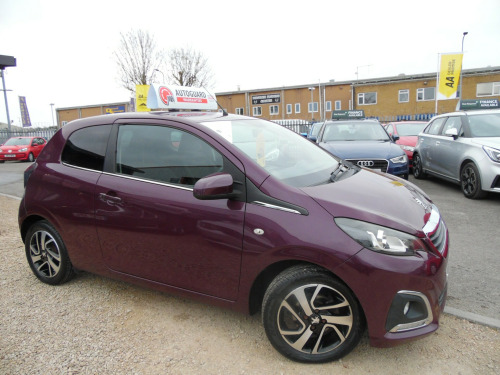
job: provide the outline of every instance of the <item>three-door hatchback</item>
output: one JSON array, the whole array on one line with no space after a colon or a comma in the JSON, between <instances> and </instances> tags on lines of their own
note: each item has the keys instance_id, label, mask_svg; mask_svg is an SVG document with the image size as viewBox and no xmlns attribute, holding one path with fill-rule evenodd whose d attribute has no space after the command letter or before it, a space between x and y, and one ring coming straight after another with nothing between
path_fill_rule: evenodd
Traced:
<instances>
[{"instance_id":1,"label":"three-door hatchback","mask_svg":"<svg viewBox=\"0 0 500 375\"><path fill-rule=\"evenodd\" d=\"M69 280L77 269L131 282L252 314L261 311L265 331L272 345L289 359L306 362L325 362L343 357L356 346L366 326L372 346L389 346L429 334L438 328L439 318L445 303L447 286L448 231L436 207L421 190L412 184L388 175L346 164L298 134L272 122L220 112L180 112L121 113L73 121L58 131L36 161L26 172L26 191L19 210L19 223L28 262L35 275L43 282L55 285ZM202 90L154 87L149 95L157 95L163 103L196 102L205 95Z\"/></svg>"}]
</instances>

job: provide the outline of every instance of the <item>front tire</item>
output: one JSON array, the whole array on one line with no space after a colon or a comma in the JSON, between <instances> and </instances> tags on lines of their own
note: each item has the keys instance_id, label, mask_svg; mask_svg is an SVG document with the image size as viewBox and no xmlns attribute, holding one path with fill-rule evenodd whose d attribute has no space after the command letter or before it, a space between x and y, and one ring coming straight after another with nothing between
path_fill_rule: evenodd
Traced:
<instances>
[{"instance_id":1,"label":"front tire","mask_svg":"<svg viewBox=\"0 0 500 375\"><path fill-rule=\"evenodd\" d=\"M479 172L477 168L473 162L468 162L462 169L460 174L460 178L462 190L464 196L470 199L479 199L484 197L488 194L481 189L481 180Z\"/></svg>"},{"instance_id":2,"label":"front tire","mask_svg":"<svg viewBox=\"0 0 500 375\"><path fill-rule=\"evenodd\" d=\"M302 265L292 267L284 271L275 278L266 291L263 302L262 311L263 324L268 338L275 349L288 358L299 362L318 363L336 360L346 355L358 344L363 332L363 322L361 310L357 301L350 289L323 269L309 265Z\"/></svg>"},{"instance_id":3,"label":"front tire","mask_svg":"<svg viewBox=\"0 0 500 375\"><path fill-rule=\"evenodd\" d=\"M34 162L35 158L33 153L30 153L28 156L28 157L27 161L30 162Z\"/></svg>"},{"instance_id":4,"label":"front tire","mask_svg":"<svg viewBox=\"0 0 500 375\"><path fill-rule=\"evenodd\" d=\"M418 154L414 154L413 157L413 174L416 179L425 179L427 176L425 172L423 171L423 167L421 158Z\"/></svg>"},{"instance_id":5,"label":"front tire","mask_svg":"<svg viewBox=\"0 0 500 375\"><path fill-rule=\"evenodd\" d=\"M63 241L59 234L52 225L45 221L41 221L32 225L28 231L25 238L25 249L28 262L30 267L37 278L43 282L52 285L56 285L64 283L70 280L74 274L73 268Z\"/></svg>"}]
</instances>

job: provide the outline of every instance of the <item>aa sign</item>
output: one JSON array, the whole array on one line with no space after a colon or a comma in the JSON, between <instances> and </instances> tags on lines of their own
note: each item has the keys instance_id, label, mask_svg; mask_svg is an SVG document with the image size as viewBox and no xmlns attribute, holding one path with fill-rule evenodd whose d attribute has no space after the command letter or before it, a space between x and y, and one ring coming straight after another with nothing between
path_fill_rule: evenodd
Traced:
<instances>
[{"instance_id":1,"label":"aa sign","mask_svg":"<svg viewBox=\"0 0 500 375\"><path fill-rule=\"evenodd\" d=\"M462 65L462 60L463 54L459 53L457 54L445 54L441 55L439 82L438 92L437 99L440 100L454 99L457 98L457 93Z\"/></svg>"}]
</instances>

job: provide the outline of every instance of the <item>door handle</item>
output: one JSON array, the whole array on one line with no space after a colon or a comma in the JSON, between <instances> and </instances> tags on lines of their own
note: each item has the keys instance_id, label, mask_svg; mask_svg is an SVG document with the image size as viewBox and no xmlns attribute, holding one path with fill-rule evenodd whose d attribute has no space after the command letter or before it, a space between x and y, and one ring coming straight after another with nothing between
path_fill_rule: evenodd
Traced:
<instances>
[{"instance_id":1,"label":"door handle","mask_svg":"<svg viewBox=\"0 0 500 375\"><path fill-rule=\"evenodd\" d=\"M100 193L99 195L99 199L102 201L111 205L118 204L122 202L122 199L116 196L103 193Z\"/></svg>"}]
</instances>

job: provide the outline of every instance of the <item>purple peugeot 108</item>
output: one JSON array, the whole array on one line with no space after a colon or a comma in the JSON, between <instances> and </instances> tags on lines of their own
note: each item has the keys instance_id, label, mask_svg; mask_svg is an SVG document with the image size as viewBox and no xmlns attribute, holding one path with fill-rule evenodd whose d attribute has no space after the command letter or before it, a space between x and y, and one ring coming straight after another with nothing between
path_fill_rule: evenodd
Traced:
<instances>
[{"instance_id":1,"label":"purple peugeot 108","mask_svg":"<svg viewBox=\"0 0 500 375\"><path fill-rule=\"evenodd\" d=\"M49 284L60 284L70 279L78 269L201 300L250 314L261 311L265 331L272 345L286 357L303 362L324 362L340 358L354 349L367 327L371 344L378 347L389 346L426 335L436 330L446 300L447 280L448 232L437 208L423 191L412 184L397 177L363 168L337 158L299 135L277 124L259 119L206 110L214 108L215 98L202 89L151 86L149 103L154 108L170 109L177 103L182 110L194 105L204 111L175 111L124 113L92 117L71 122L57 132L31 167L25 172L26 190L19 211L19 223L29 265L40 280Z\"/></svg>"}]
</instances>

